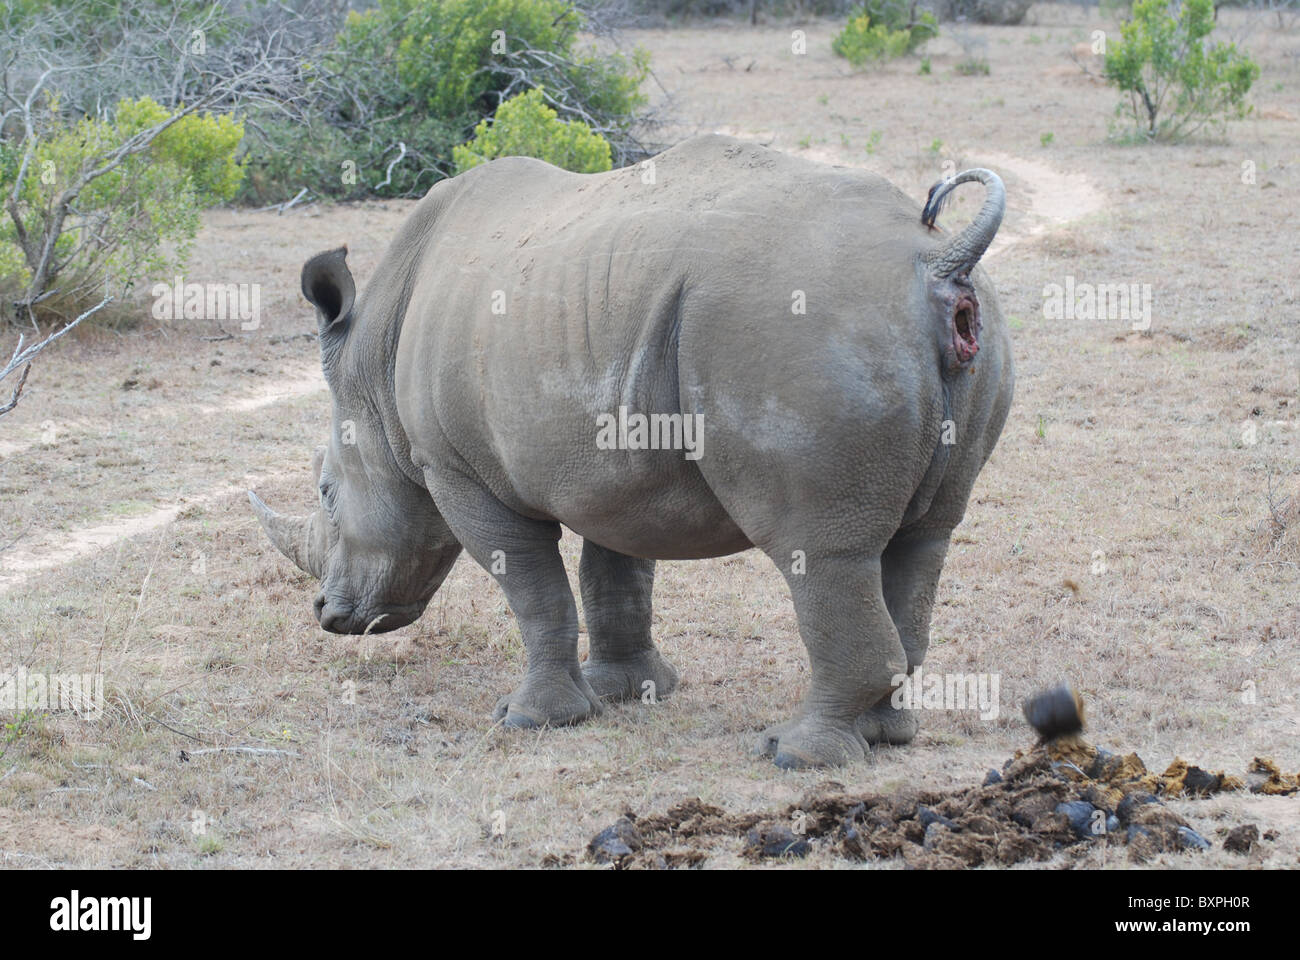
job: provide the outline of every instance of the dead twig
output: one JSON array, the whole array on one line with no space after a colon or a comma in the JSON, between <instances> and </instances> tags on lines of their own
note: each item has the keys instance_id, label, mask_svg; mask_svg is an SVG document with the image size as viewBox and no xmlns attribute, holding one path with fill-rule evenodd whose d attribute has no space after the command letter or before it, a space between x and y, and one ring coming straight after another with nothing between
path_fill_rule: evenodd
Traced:
<instances>
[{"instance_id":1,"label":"dead twig","mask_svg":"<svg viewBox=\"0 0 1300 960\"><path fill-rule=\"evenodd\" d=\"M20 334L14 351L10 360L0 372L0 382L20 368L22 372L18 383L11 396L10 400L0 407L0 416L7 414L17 406L29 373L32 359L74 328L84 320L104 307L114 299L107 295L100 303L78 316L61 329L38 342L24 349L24 335Z\"/></svg>"},{"instance_id":2,"label":"dead twig","mask_svg":"<svg viewBox=\"0 0 1300 960\"><path fill-rule=\"evenodd\" d=\"M407 155L407 147L405 142L399 142L399 155L389 163L386 172L386 176L384 180L378 184L374 188L376 192L381 188L387 186L391 181L393 168Z\"/></svg>"},{"instance_id":3,"label":"dead twig","mask_svg":"<svg viewBox=\"0 0 1300 960\"><path fill-rule=\"evenodd\" d=\"M282 215L288 210L298 203L302 198L308 194L308 188L304 187L292 198L279 206L277 211L277 215Z\"/></svg>"}]
</instances>

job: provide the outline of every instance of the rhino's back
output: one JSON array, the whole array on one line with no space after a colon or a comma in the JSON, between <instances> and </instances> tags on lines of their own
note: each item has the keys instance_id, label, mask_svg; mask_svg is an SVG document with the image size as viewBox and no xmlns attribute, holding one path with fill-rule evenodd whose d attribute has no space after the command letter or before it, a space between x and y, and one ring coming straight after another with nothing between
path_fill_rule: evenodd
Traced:
<instances>
[{"instance_id":1,"label":"rhino's back","mask_svg":"<svg viewBox=\"0 0 1300 960\"><path fill-rule=\"evenodd\" d=\"M697 265L734 262L745 246L779 244L798 266L800 248L809 263L832 256L837 242L870 243L872 234L891 235L906 223L917 237L918 205L882 177L859 169L826 166L723 135L707 135L690 139L643 163L596 175L572 174L532 158L510 157L481 166L443 184L451 195L440 210L436 229L440 245L464 246L478 262L529 262L543 245L569 250L602 247L612 233L624 239L699 240L688 261ZM530 256L521 258L513 252L531 244Z\"/></svg>"},{"instance_id":2,"label":"rhino's back","mask_svg":"<svg viewBox=\"0 0 1300 960\"><path fill-rule=\"evenodd\" d=\"M444 191L431 226L412 317L441 327L437 338L466 343L468 336L493 356L527 354L541 374L561 370L589 380L627 379L626 370L640 357L674 348L682 303L697 303L726 337L787 336L795 300L806 299L805 316L813 318L796 335L867 352L894 349L914 338L889 320L902 306L888 299L911 285L917 254L933 241L919 222L919 206L884 179L867 171L824 166L729 137L711 134L687 141L644 163L598 175L573 174L529 158L506 158L481 166L435 188Z\"/></svg>"}]
</instances>

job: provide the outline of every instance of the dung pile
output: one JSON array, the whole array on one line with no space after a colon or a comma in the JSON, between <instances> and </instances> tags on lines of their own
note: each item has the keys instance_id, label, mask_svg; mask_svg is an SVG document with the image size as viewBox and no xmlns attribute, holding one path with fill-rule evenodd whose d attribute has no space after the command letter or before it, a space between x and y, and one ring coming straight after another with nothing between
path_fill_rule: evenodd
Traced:
<instances>
[{"instance_id":1,"label":"dung pile","mask_svg":"<svg viewBox=\"0 0 1300 960\"><path fill-rule=\"evenodd\" d=\"M744 857L754 860L804 856L817 846L858 861L898 858L912 868L960 868L1047 860L1059 852L1083 851L1096 842L1126 846L1130 859L1139 863L1162 851L1207 850L1213 845L1163 803L1169 797L1199 797L1242 789L1265 794L1291 794L1300 790L1300 775L1285 775L1271 760L1255 758L1244 778L1208 771L1177 758L1160 774L1149 771L1137 754L1117 755L1098 749L1076 735L1066 735L1017 753L998 771L991 769L982 784L957 791L932 791L890 796L848 794L840 783L824 783L781 813L731 813L693 798L663 813L640 817L629 811L590 841L586 856L619 869L693 867L702 864L724 838L740 838ZM1224 848L1243 853L1258 841L1258 829L1243 824L1229 834Z\"/></svg>"}]
</instances>

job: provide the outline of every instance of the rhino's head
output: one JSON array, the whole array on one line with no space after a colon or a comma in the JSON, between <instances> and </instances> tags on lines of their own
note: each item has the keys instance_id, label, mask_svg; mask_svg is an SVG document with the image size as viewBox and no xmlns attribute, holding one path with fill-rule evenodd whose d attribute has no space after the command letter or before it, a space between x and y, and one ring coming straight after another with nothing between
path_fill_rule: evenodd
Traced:
<instances>
[{"instance_id":1,"label":"rhino's head","mask_svg":"<svg viewBox=\"0 0 1300 960\"><path fill-rule=\"evenodd\" d=\"M346 247L315 256L302 268L302 293L316 307L323 367L333 400L333 421L328 446L317 449L313 465L319 498L319 509L305 517L288 517L275 512L250 490L250 501L269 539L284 555L321 582L314 608L321 627L335 633L385 632L416 621L447 574L461 549L409 462L409 447L392 409L392 349L384 349L385 339L363 335L354 283L345 261ZM371 308L383 310L382 293Z\"/></svg>"}]
</instances>

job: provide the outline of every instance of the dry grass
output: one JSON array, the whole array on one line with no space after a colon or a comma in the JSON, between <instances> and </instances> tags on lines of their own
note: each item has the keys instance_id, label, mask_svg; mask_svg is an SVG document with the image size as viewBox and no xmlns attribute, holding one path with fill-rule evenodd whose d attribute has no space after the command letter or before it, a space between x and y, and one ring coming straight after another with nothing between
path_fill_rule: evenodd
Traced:
<instances>
[{"instance_id":1,"label":"dry grass","mask_svg":"<svg viewBox=\"0 0 1300 960\"><path fill-rule=\"evenodd\" d=\"M685 678L679 694L660 706L624 705L579 728L539 733L494 730L486 715L523 671L518 632L499 592L482 571L462 560L421 621L394 634L360 640L321 633L310 617L311 586L262 537L235 489L253 482L274 504L309 504L309 454L327 425L325 394L313 391L315 345L289 336L311 329L296 274L310 253L345 240L364 280L407 205L372 205L268 214L220 211L209 215L187 280L263 283L263 329L214 343L215 324L144 325L127 333L88 331L40 362L19 410L4 421L0 485L0 577L0 665L52 671L102 669L109 708L97 724L58 714L24 725L0 744L0 858L6 866L520 866L576 852L625 808L658 809L689 795L735 810L788 805L825 774L780 772L747 754L757 730L789 713L806 685L806 661L782 580L760 554L660 566L656 635ZM917 742L833 775L850 788L876 792L972 783L1029 739L1016 707L1028 692L1066 676L1086 692L1093 741L1163 766L1175 755L1240 774L1255 754L1300 769L1296 588L1300 578L1300 348L1296 330L1300 167L1295 152L1300 96L1300 35L1256 33L1248 45L1265 67L1256 102L1274 111L1233 127L1230 142L1153 148L1111 146L1105 138L1114 95L1063 64L1090 27L1076 8L1036 8L1037 26L985 29L990 76L955 77L956 44L935 43L930 77L906 62L855 75L829 55L830 25L811 25L807 58L791 58L784 28L648 31L639 35L691 129L724 126L773 138L776 147L877 168L919 199L949 159L959 167L985 163L986 150L1057 172L1052 183L1009 172L1009 240L988 261L1015 339L1019 392L1000 445L979 482L941 583L928 669L1001 674L1003 714L987 724L971 714L927 712ZM1069 274L1081 281L1152 283L1155 299L1151 331L1135 334L1124 321L1045 322L1040 291ZM1294 867L1300 847L1295 800L1238 796L1176 805L1207 836L1242 817L1280 831L1260 863ZM1052 197L1085 181L1106 203L1067 224ZM1172 866L1245 863L1219 850L1163 859ZM180 752L235 744L280 751L266 755ZM954 223L980 201L973 190L948 214ZM566 537L564 551L576 584L577 541ZM1098 850L1096 865L1125 866L1123 855ZM1239 182L1244 160L1257 165L1256 185ZM837 865L819 852L805 866Z\"/></svg>"}]
</instances>

